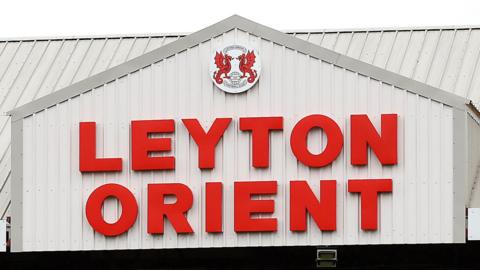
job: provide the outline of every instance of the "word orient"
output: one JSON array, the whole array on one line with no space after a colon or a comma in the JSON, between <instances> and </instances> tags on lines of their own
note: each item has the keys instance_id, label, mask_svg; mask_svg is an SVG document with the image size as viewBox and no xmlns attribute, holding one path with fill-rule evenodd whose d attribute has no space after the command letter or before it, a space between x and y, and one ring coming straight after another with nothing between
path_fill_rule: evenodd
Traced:
<instances>
[{"instance_id":1,"label":"word orient","mask_svg":"<svg viewBox=\"0 0 480 270\"><path fill-rule=\"evenodd\" d=\"M317 114L307 116L299 120L290 132L290 148L297 160L307 167L318 168L330 165L338 156L342 150L344 140L342 131L334 120L324 115ZM101 186L94 190L86 202L86 218L94 230L107 236L115 236L127 232L136 221L138 213L138 204L133 194L124 186L110 183ZM305 180L292 180L289 184L289 230L302 232L306 230L307 214L311 215L319 229L323 231L336 231L336 180L320 180L320 201ZM382 165L397 165L397 114L381 114L381 131L377 132L367 115L350 115L350 161L352 165L361 166L368 164L368 148L370 147ZM179 183L147 184L147 231L151 234L164 234L164 219L168 219L177 233L194 233L186 215L193 205L194 197L192 191L187 185ZM273 214L275 209L275 199L252 199L252 196L265 195L276 195L278 186L277 181L234 181L234 229L236 233L249 232L277 232L277 219L272 217L251 217L256 214ZM137 120L131 122L131 168L135 171L158 170L175 170L175 156L150 156L152 152L171 152L172 139L167 137L153 138L148 135L159 133L175 133L175 121L170 119L160 120ZM270 148L269 138L271 132L281 132L283 128L283 117L240 117L239 122L239 130L251 133L251 159L253 168L269 168ZM208 130L205 130L197 119L182 119L183 124L198 147L198 168L202 170L215 168L215 148L232 121L232 118L216 118ZM348 192L361 194L361 229L366 230L377 230L378 194L392 191L392 179L349 179L347 186ZM97 158L96 153L96 122L81 122L79 132L79 168L81 172L109 172L122 171L122 158ZM223 184L219 182L206 182L205 187L205 231L211 233L223 233ZM122 212L118 220L113 223L106 222L102 213L104 201L110 197L116 198L122 205ZM324 150L317 154L310 152L307 141L308 134L313 129L321 129L327 138L327 143ZM177 200L173 203L166 203L164 198L173 196Z\"/></svg>"}]
</instances>

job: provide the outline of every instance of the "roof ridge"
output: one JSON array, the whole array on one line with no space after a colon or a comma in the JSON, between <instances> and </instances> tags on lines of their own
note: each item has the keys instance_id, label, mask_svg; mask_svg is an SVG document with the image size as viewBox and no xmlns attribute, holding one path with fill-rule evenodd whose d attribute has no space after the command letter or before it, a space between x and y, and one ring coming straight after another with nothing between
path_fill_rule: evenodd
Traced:
<instances>
[{"instance_id":1,"label":"roof ridge","mask_svg":"<svg viewBox=\"0 0 480 270\"><path fill-rule=\"evenodd\" d=\"M448 105L453 107L465 109L467 100L457 95L373 65L336 52L260 24L237 15L234 15L223 20L168 44L141 55L124 63L92 76L14 109L6 113L12 116L12 122L57 104L133 72L213 38L233 29L239 29L278 44L332 64L361 74L394 86Z\"/></svg>"}]
</instances>

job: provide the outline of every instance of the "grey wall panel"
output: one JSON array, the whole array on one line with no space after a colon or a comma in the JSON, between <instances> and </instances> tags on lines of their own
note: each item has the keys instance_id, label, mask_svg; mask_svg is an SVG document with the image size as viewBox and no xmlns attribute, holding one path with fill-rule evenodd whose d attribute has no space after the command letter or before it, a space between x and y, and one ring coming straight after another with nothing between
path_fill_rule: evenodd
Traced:
<instances>
[{"instance_id":1,"label":"grey wall panel","mask_svg":"<svg viewBox=\"0 0 480 270\"><path fill-rule=\"evenodd\" d=\"M477 115L473 114L469 114L467 123L468 127L468 173L467 180L468 178L468 183L466 191L466 195L468 207L476 208L480 208L480 157L478 154L480 151L480 121Z\"/></svg>"}]
</instances>

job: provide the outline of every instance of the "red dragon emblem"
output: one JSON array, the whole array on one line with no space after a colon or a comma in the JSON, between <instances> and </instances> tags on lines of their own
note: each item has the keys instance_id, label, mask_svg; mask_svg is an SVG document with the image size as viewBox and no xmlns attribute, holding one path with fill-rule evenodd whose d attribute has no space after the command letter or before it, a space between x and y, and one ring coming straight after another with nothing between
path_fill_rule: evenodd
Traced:
<instances>
[{"instance_id":1,"label":"red dragon emblem","mask_svg":"<svg viewBox=\"0 0 480 270\"><path fill-rule=\"evenodd\" d=\"M215 85L222 90L228 93L239 93L249 90L258 81L261 71L261 58L259 54L255 49L246 47L242 45L235 44L229 45L219 50L213 51L210 60L209 75Z\"/></svg>"},{"instance_id":2,"label":"red dragon emblem","mask_svg":"<svg viewBox=\"0 0 480 270\"><path fill-rule=\"evenodd\" d=\"M230 78L228 75L231 69L231 65L230 61L233 59L230 55L226 54L224 55L221 51L220 53L216 52L215 57L215 63L218 69L218 70L214 72L213 76L215 81L219 84L223 84L223 78ZM225 75L222 79L222 74L226 74Z\"/></svg>"},{"instance_id":3,"label":"red dragon emblem","mask_svg":"<svg viewBox=\"0 0 480 270\"><path fill-rule=\"evenodd\" d=\"M248 51L245 55L245 53L237 57L239 61L239 68L242 73L243 73L242 78L248 77L245 75L247 74L249 75L247 81L252 84L255 80L257 76L257 74L256 70L252 69L252 68L255 63L255 59L256 57L254 52L252 51Z\"/></svg>"}]
</instances>

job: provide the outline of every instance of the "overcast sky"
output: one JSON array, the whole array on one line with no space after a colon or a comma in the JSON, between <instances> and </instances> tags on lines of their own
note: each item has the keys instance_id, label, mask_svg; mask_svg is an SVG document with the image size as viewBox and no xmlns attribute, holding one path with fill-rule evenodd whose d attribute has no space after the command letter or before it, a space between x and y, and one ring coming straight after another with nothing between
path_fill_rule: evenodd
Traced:
<instances>
[{"instance_id":1,"label":"overcast sky","mask_svg":"<svg viewBox=\"0 0 480 270\"><path fill-rule=\"evenodd\" d=\"M233 14L237 14L279 30L302 29L351 28L405 26L480 25L480 0L398 0L394 1L384 0L341 0L321 1L293 0L289 1L271 0L139 0L132 1L115 0L2 0L0 7L0 37L66 36L114 34L192 32L208 26Z\"/></svg>"}]
</instances>

